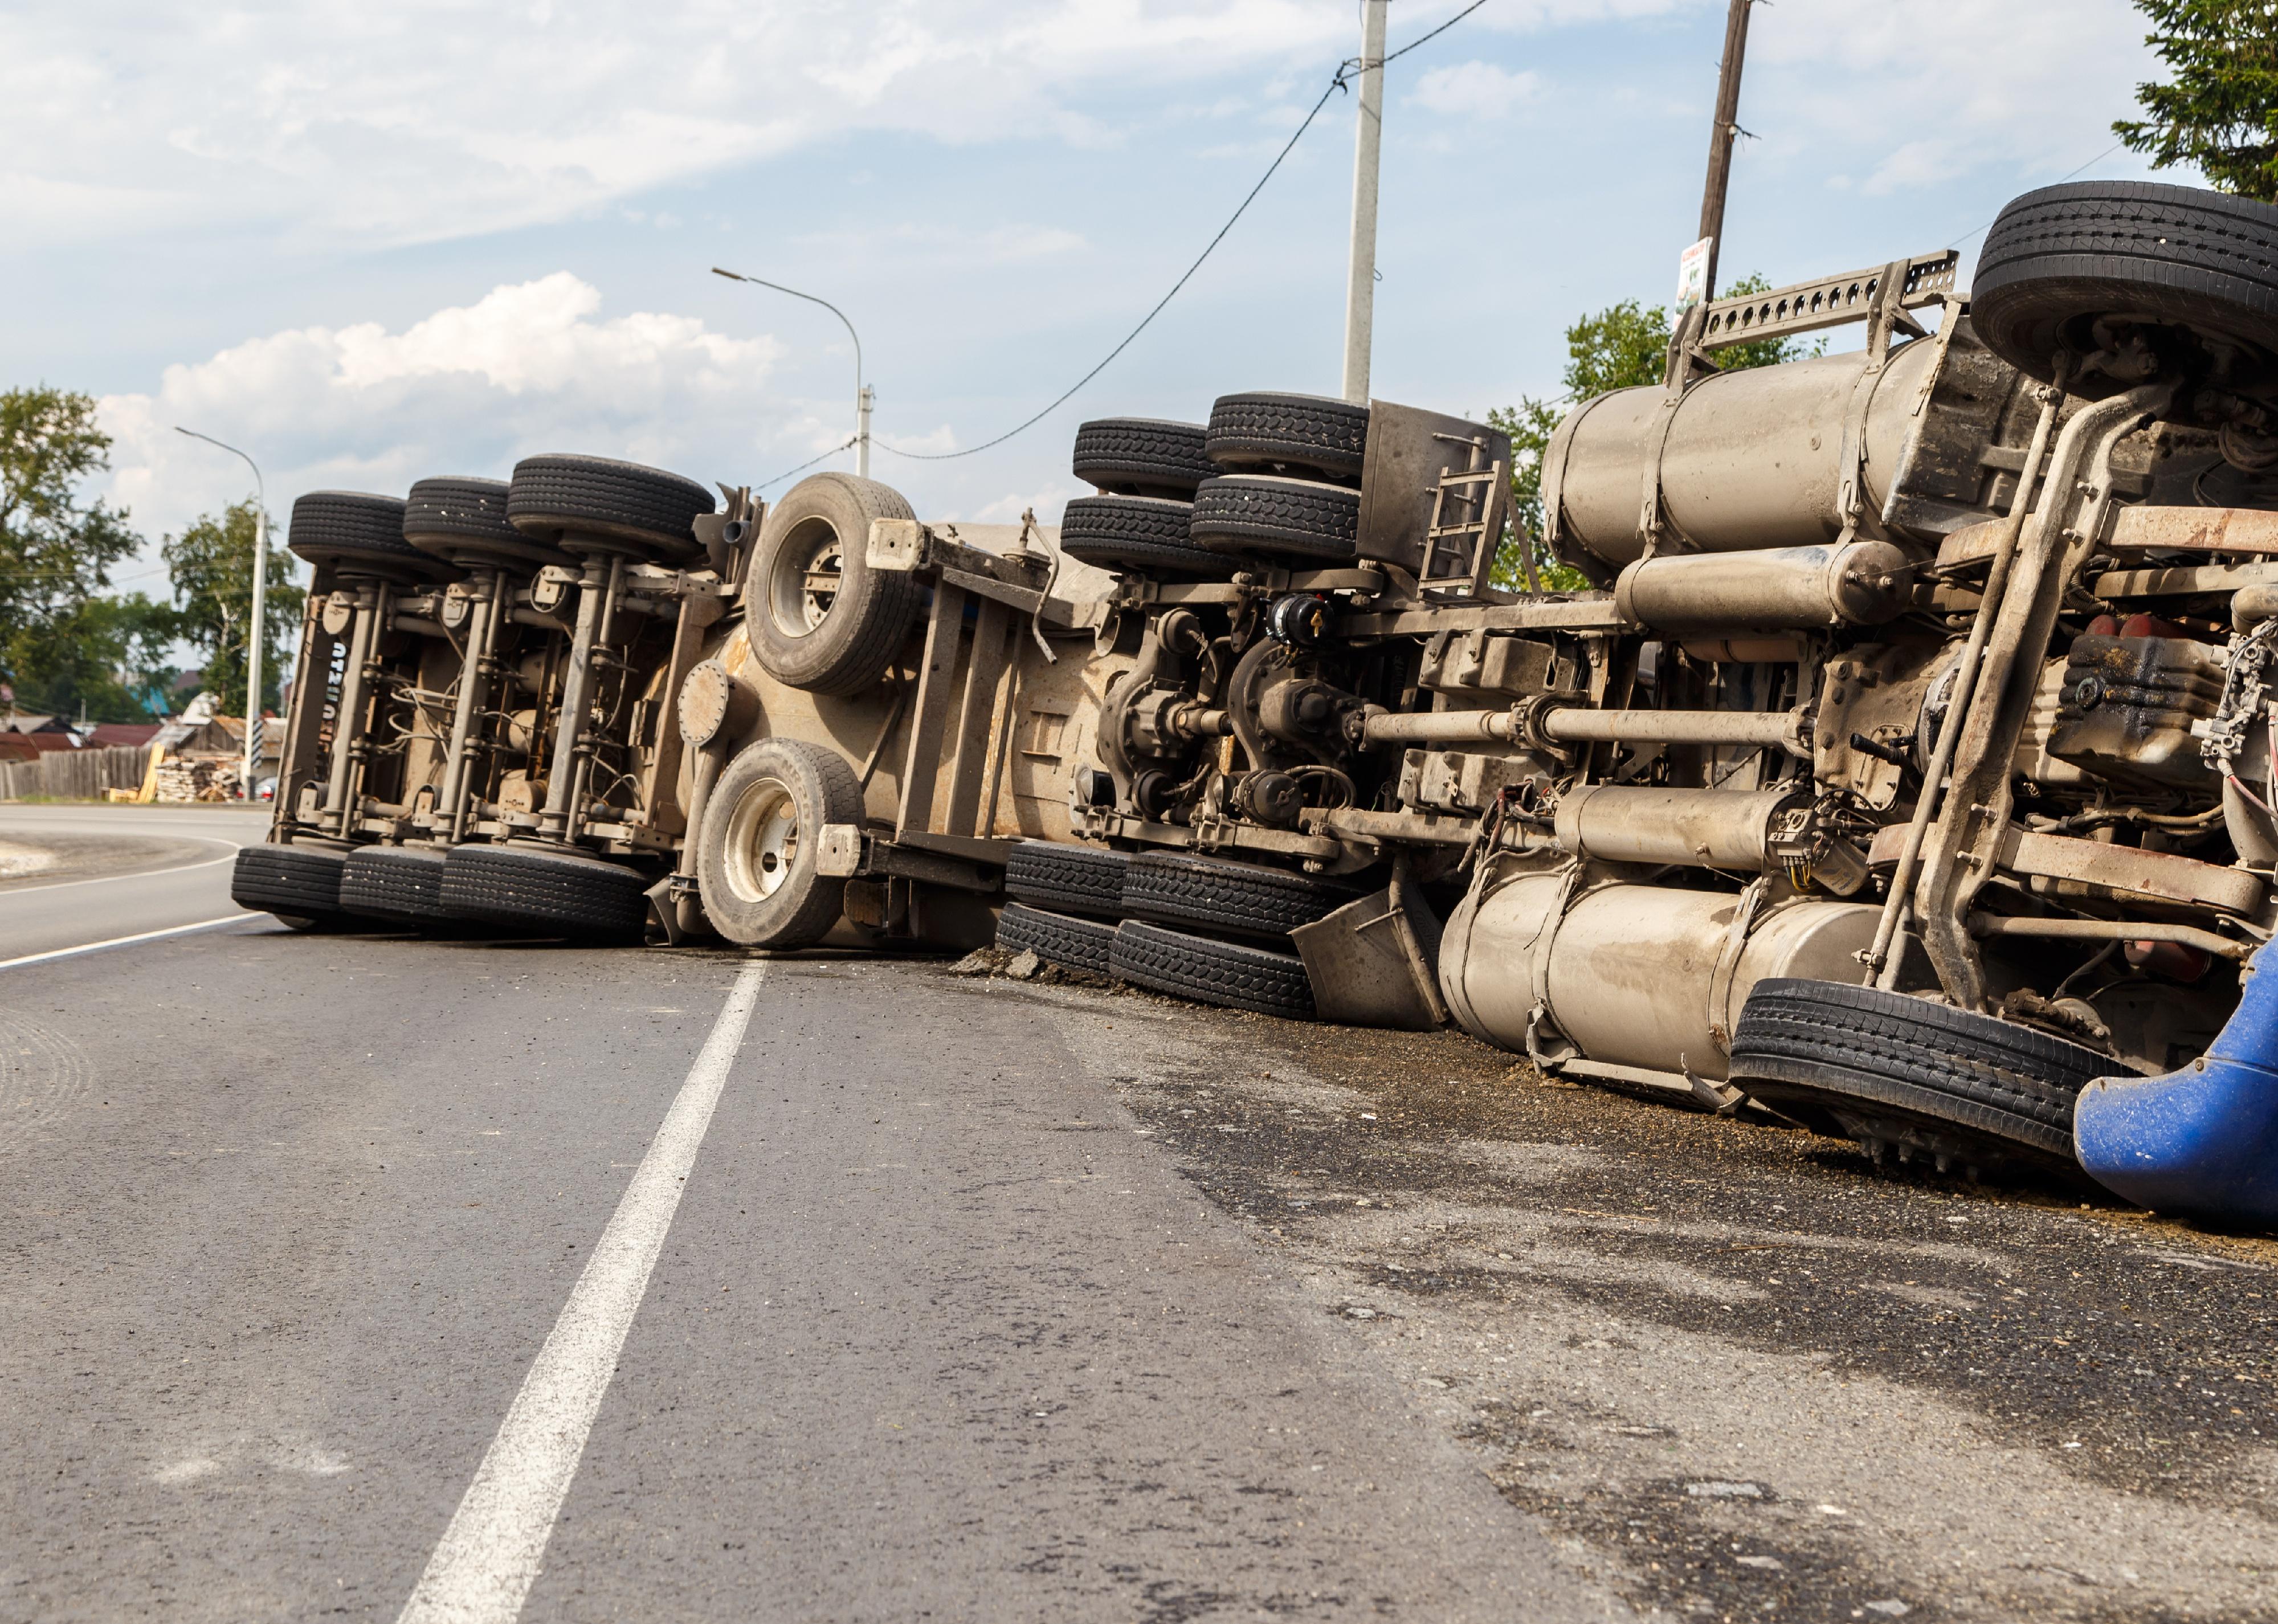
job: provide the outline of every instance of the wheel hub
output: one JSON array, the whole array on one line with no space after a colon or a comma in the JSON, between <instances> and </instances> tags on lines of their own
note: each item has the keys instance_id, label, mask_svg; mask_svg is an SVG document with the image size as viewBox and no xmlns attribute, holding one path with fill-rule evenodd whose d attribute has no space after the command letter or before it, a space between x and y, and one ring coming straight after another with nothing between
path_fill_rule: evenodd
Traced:
<instances>
[{"instance_id":1,"label":"wheel hub","mask_svg":"<svg viewBox=\"0 0 2278 1624\"><path fill-rule=\"evenodd\" d=\"M819 628L833 609L843 583L845 566L844 549L837 533L826 525L818 525L811 536L799 537L780 554L769 594L771 613L778 629L790 637L805 637Z\"/></svg>"},{"instance_id":2,"label":"wheel hub","mask_svg":"<svg viewBox=\"0 0 2278 1624\"><path fill-rule=\"evenodd\" d=\"M773 896L786 882L798 854L801 835L796 800L790 787L776 779L762 779L750 786L737 801L726 831L723 869L730 888L743 900L759 903Z\"/></svg>"}]
</instances>

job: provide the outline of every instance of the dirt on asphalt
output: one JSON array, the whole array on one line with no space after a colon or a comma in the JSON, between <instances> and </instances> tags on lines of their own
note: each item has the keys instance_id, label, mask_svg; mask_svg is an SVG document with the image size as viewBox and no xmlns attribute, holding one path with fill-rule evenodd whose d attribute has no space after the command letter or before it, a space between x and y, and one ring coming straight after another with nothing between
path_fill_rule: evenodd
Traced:
<instances>
[{"instance_id":1,"label":"dirt on asphalt","mask_svg":"<svg viewBox=\"0 0 2278 1624\"><path fill-rule=\"evenodd\" d=\"M1372 1348L1421 1408L1469 1447L1500 1490L1639 1606L1699 1619L2278 1619L2278 1408L2272 1404L2278 1245L2136 1212L2086 1189L2026 1175L1993 1186L1877 1169L1854 1147L1796 1129L1715 1116L1558 1082L1464 1037L1308 1025L1197 1007L1049 973L1044 980L965 979L974 996L1033 1000L1200 1189L1290 1265L1325 1316Z\"/></svg>"},{"instance_id":2,"label":"dirt on asphalt","mask_svg":"<svg viewBox=\"0 0 2278 1624\"><path fill-rule=\"evenodd\" d=\"M211 855L210 847L198 841L161 834L135 832L80 834L10 827L0 840L0 891L95 877L125 875L182 864Z\"/></svg>"}]
</instances>

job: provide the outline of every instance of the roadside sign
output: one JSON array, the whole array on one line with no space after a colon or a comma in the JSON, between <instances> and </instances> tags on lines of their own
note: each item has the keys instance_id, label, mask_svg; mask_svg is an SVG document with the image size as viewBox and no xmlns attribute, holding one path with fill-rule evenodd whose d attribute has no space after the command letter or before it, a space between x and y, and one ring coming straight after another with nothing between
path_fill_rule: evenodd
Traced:
<instances>
[{"instance_id":1,"label":"roadside sign","mask_svg":"<svg viewBox=\"0 0 2278 1624\"><path fill-rule=\"evenodd\" d=\"M1711 238L1703 238L1685 249L1681 255L1675 310L1680 314L1703 301L1706 295L1706 282L1709 254L1715 240Z\"/></svg>"}]
</instances>

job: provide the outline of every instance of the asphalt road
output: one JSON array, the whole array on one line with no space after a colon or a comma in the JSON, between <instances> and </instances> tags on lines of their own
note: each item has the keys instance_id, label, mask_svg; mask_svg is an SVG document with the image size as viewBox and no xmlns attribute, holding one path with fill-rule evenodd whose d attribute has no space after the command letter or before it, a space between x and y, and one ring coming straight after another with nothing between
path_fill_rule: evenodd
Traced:
<instances>
[{"instance_id":1,"label":"asphalt road","mask_svg":"<svg viewBox=\"0 0 2278 1624\"><path fill-rule=\"evenodd\" d=\"M932 1619L2271 1618L2278 1592L2270 1316L2278 1249L2131 1215L2062 1188L1894 1182L1828 1141L1547 1084L1468 1040L1291 1026L1097 989L959 977L930 961L747 960L723 954L294 936L256 920L0 971L0 1618ZM85 940L162 915L180 869L86 887ZM43 892L0 885L0 933Z\"/></svg>"},{"instance_id":2,"label":"asphalt road","mask_svg":"<svg viewBox=\"0 0 2278 1624\"><path fill-rule=\"evenodd\" d=\"M156 931L175 929L228 915L235 910L228 897L229 865L239 846L261 839L266 827L266 811L200 807L81 806L0 805L0 961Z\"/></svg>"}]
</instances>

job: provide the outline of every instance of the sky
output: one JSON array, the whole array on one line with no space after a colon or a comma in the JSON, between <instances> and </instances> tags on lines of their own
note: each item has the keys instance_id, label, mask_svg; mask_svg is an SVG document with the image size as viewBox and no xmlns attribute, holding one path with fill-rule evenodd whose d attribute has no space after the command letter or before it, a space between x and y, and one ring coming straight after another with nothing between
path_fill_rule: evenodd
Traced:
<instances>
[{"instance_id":1,"label":"sky","mask_svg":"<svg viewBox=\"0 0 2278 1624\"><path fill-rule=\"evenodd\" d=\"M1220 228L1359 42L1356 0L702 0L230 4L11 0L0 34L0 388L44 383L94 394L114 448L101 490L149 541L117 585L164 593L158 540L252 490L243 463L172 431L180 424L244 448L259 463L273 516L310 488L401 492L426 474L506 475L520 456L570 450L655 463L709 483L758 484L828 451L852 433L856 360L845 327L817 306L708 274L724 265L828 298L854 323L877 401L872 469L930 519L1054 519L1082 487L1067 470L1075 425L1107 414L1202 420L1220 392L1339 389L1353 163L1354 99L1337 93L1210 260L1150 328L1068 403L1000 447L926 461L985 442L1042 409L1114 349ZM1696 227L1725 9L1723 0L1492 0L1387 69L1372 383L1376 396L1472 416L1556 388L1569 322L1623 297L1665 303ZM2144 177L2108 130L2158 69L2126 0L1763 0L1752 14L1721 272L1793 281L1958 243L1967 253L2007 197L2062 178ZM1459 11L1467 0L1393 0L1388 42L1395 50Z\"/></svg>"}]
</instances>

